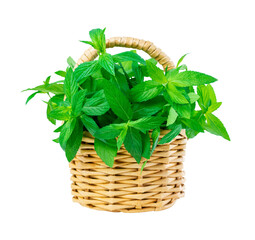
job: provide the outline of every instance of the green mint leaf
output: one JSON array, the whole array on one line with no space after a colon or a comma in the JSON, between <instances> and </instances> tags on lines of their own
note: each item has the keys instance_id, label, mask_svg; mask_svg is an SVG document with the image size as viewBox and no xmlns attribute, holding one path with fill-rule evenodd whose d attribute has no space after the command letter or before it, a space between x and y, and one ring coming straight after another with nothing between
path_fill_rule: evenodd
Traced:
<instances>
[{"instance_id":1,"label":"green mint leaf","mask_svg":"<svg viewBox=\"0 0 255 240\"><path fill-rule=\"evenodd\" d=\"M188 139L195 138L193 137L197 136L198 133L200 133L192 129L187 127L186 130L186 135Z\"/></svg>"},{"instance_id":2,"label":"green mint leaf","mask_svg":"<svg viewBox=\"0 0 255 240\"><path fill-rule=\"evenodd\" d=\"M50 99L47 104L47 109L46 114L47 112L47 118L51 123L55 125L56 123L56 119L50 116L50 112L54 109L53 105L50 100L52 99Z\"/></svg>"},{"instance_id":3,"label":"green mint leaf","mask_svg":"<svg viewBox=\"0 0 255 240\"><path fill-rule=\"evenodd\" d=\"M63 94L64 94L63 84L52 83L52 84L47 85L47 87L45 89L45 93L52 93L56 95ZM39 88L38 90L40 91ZM43 93L43 90L42 91Z\"/></svg>"},{"instance_id":4,"label":"green mint leaf","mask_svg":"<svg viewBox=\"0 0 255 240\"><path fill-rule=\"evenodd\" d=\"M111 54L105 53L99 56L99 65L112 75L115 75L114 64L113 58L112 58Z\"/></svg>"},{"instance_id":5,"label":"green mint leaf","mask_svg":"<svg viewBox=\"0 0 255 240\"><path fill-rule=\"evenodd\" d=\"M97 116L105 114L109 109L109 105L105 97L104 90L100 90L90 98L86 100L86 101L82 109L83 112L88 115L93 116Z\"/></svg>"},{"instance_id":6,"label":"green mint leaf","mask_svg":"<svg viewBox=\"0 0 255 240\"><path fill-rule=\"evenodd\" d=\"M89 41L81 41L80 39L80 42L91 45L94 49L95 47L94 45L93 42Z\"/></svg>"},{"instance_id":7,"label":"green mint leaf","mask_svg":"<svg viewBox=\"0 0 255 240\"><path fill-rule=\"evenodd\" d=\"M205 115L207 122L207 124L205 126L205 130L213 134L223 137L225 139L230 141L230 138L225 127L221 121L214 115L211 113L206 113Z\"/></svg>"},{"instance_id":8,"label":"green mint leaf","mask_svg":"<svg viewBox=\"0 0 255 240\"><path fill-rule=\"evenodd\" d=\"M114 161L114 157L116 157L117 153L116 139L112 139L107 141L103 141L96 138L95 139L94 146L96 151L98 155L107 166L112 167L113 167Z\"/></svg>"},{"instance_id":9,"label":"green mint leaf","mask_svg":"<svg viewBox=\"0 0 255 240\"><path fill-rule=\"evenodd\" d=\"M62 124L62 125L55 129L54 132L56 133L61 132L62 129L64 124Z\"/></svg>"},{"instance_id":10,"label":"green mint leaf","mask_svg":"<svg viewBox=\"0 0 255 240\"><path fill-rule=\"evenodd\" d=\"M50 116L50 112L55 109L59 106L60 106L61 102L63 102L64 96L65 95L56 95L49 99L49 100L47 104L47 117L50 122L55 125L56 123L56 119Z\"/></svg>"},{"instance_id":11,"label":"green mint leaf","mask_svg":"<svg viewBox=\"0 0 255 240\"><path fill-rule=\"evenodd\" d=\"M52 107L55 108L59 106L69 106L69 103L63 101L64 99L64 94L60 94L62 95L56 95L50 98L49 102L53 103L52 104Z\"/></svg>"},{"instance_id":12,"label":"green mint leaf","mask_svg":"<svg viewBox=\"0 0 255 240\"><path fill-rule=\"evenodd\" d=\"M182 65L176 68L171 69L166 71L166 76L167 80L171 81L169 80L174 79L177 74L182 70L187 70L187 66L186 65Z\"/></svg>"},{"instance_id":13,"label":"green mint leaf","mask_svg":"<svg viewBox=\"0 0 255 240\"><path fill-rule=\"evenodd\" d=\"M151 135L152 141L153 142L152 147L150 154L151 155L152 155L158 143L159 138L160 134L160 129L158 128L156 129L154 129Z\"/></svg>"},{"instance_id":14,"label":"green mint leaf","mask_svg":"<svg viewBox=\"0 0 255 240\"><path fill-rule=\"evenodd\" d=\"M186 54L185 54L179 59L177 63L176 67L177 69L183 60L189 53L188 53Z\"/></svg>"},{"instance_id":15,"label":"green mint leaf","mask_svg":"<svg viewBox=\"0 0 255 240\"><path fill-rule=\"evenodd\" d=\"M162 92L163 88L164 87L160 84L156 82L152 81L147 81L137 85L133 88L130 91L130 97L133 102L141 102L149 100L157 96Z\"/></svg>"},{"instance_id":16,"label":"green mint leaf","mask_svg":"<svg viewBox=\"0 0 255 240\"><path fill-rule=\"evenodd\" d=\"M149 77L149 74L148 73L146 64L142 64L144 65L141 65L141 69L143 73L143 74L145 77ZM146 62L150 62L154 65L156 66L158 62L153 58L149 58L151 59L146 60Z\"/></svg>"},{"instance_id":17,"label":"green mint leaf","mask_svg":"<svg viewBox=\"0 0 255 240\"><path fill-rule=\"evenodd\" d=\"M70 101L68 102L72 102L72 98L76 93L78 90L78 85L74 78L73 74L73 70L70 68L68 68L65 78L64 83L64 92L66 96L66 98Z\"/></svg>"},{"instance_id":18,"label":"green mint leaf","mask_svg":"<svg viewBox=\"0 0 255 240\"><path fill-rule=\"evenodd\" d=\"M110 110L103 115L98 116L97 119L99 123L99 124L101 127L109 125L113 123L114 122L116 122L116 115L111 111L113 110Z\"/></svg>"},{"instance_id":19,"label":"green mint leaf","mask_svg":"<svg viewBox=\"0 0 255 240\"><path fill-rule=\"evenodd\" d=\"M83 133L83 126L81 121L79 120L81 119L77 119L75 126L66 144L66 146L65 151L67 159L69 162L72 161L76 154L81 144Z\"/></svg>"},{"instance_id":20,"label":"green mint leaf","mask_svg":"<svg viewBox=\"0 0 255 240\"><path fill-rule=\"evenodd\" d=\"M199 110L201 111L193 111L192 116L192 120L196 121L199 125L199 127L200 129L202 125L203 130L204 128L206 119L204 115L203 111ZM194 130L194 126L193 129L188 127L186 124L186 134L189 139L192 138L193 138L200 132L202 131L198 131Z\"/></svg>"},{"instance_id":21,"label":"green mint leaf","mask_svg":"<svg viewBox=\"0 0 255 240\"><path fill-rule=\"evenodd\" d=\"M148 61L154 64L155 65L157 65L158 61L156 59L152 58L149 59L145 61L148 62Z\"/></svg>"},{"instance_id":22,"label":"green mint leaf","mask_svg":"<svg viewBox=\"0 0 255 240\"><path fill-rule=\"evenodd\" d=\"M142 134L142 143L143 147L142 156L143 157L147 159L150 159L150 149L151 151L150 146L151 146L150 137L148 132L144 133L146 134Z\"/></svg>"},{"instance_id":23,"label":"green mint leaf","mask_svg":"<svg viewBox=\"0 0 255 240\"><path fill-rule=\"evenodd\" d=\"M69 56L67 59L67 61L68 65L72 68L70 69L74 69L74 68L76 64L76 63L73 59L73 58Z\"/></svg>"},{"instance_id":24,"label":"green mint leaf","mask_svg":"<svg viewBox=\"0 0 255 240\"><path fill-rule=\"evenodd\" d=\"M71 115L70 116L70 111L71 109L64 106L60 106L56 108L49 112L48 116L51 118L53 118L57 120L61 120L65 121L70 119Z\"/></svg>"},{"instance_id":25,"label":"green mint leaf","mask_svg":"<svg viewBox=\"0 0 255 240\"><path fill-rule=\"evenodd\" d=\"M76 81L81 83L87 79L91 75L99 70L101 66L99 65L98 60L93 60L95 61L85 62L81 64L75 69L74 74Z\"/></svg>"},{"instance_id":26,"label":"green mint leaf","mask_svg":"<svg viewBox=\"0 0 255 240\"><path fill-rule=\"evenodd\" d=\"M209 97L210 99L212 104L217 103L217 101L215 93L213 88L209 83L206 87L207 89L207 93L208 91Z\"/></svg>"},{"instance_id":27,"label":"green mint leaf","mask_svg":"<svg viewBox=\"0 0 255 240\"><path fill-rule=\"evenodd\" d=\"M41 93L38 91L36 92L35 92L28 96L28 97L25 104L27 104L30 100L34 98L36 94Z\"/></svg>"},{"instance_id":28,"label":"green mint leaf","mask_svg":"<svg viewBox=\"0 0 255 240\"><path fill-rule=\"evenodd\" d=\"M185 104L189 103L188 101L181 92L177 90L177 89L172 83L168 82L166 89L168 94L172 101L173 102L180 104Z\"/></svg>"},{"instance_id":29,"label":"green mint leaf","mask_svg":"<svg viewBox=\"0 0 255 240\"><path fill-rule=\"evenodd\" d=\"M131 105L126 96L114 85L108 81L106 81L108 80L104 81L104 90L106 98L113 112L119 117L123 120L126 121L132 119L133 111L132 113Z\"/></svg>"},{"instance_id":30,"label":"green mint leaf","mask_svg":"<svg viewBox=\"0 0 255 240\"><path fill-rule=\"evenodd\" d=\"M57 138L55 139L51 140L56 143L59 143L59 138Z\"/></svg>"},{"instance_id":31,"label":"green mint leaf","mask_svg":"<svg viewBox=\"0 0 255 240\"><path fill-rule=\"evenodd\" d=\"M142 155L142 140L141 135L139 131L131 127L129 127L127 131L126 137L124 141L124 145L126 149L132 156L137 162L138 163L140 163Z\"/></svg>"},{"instance_id":32,"label":"green mint leaf","mask_svg":"<svg viewBox=\"0 0 255 240\"><path fill-rule=\"evenodd\" d=\"M197 94L201 97L198 99L198 103L201 109L205 112L206 112L208 108L211 104L210 95L206 86L202 85L197 87Z\"/></svg>"},{"instance_id":33,"label":"green mint leaf","mask_svg":"<svg viewBox=\"0 0 255 240\"><path fill-rule=\"evenodd\" d=\"M48 76L44 82L45 87L46 86L49 85L50 80L51 76Z\"/></svg>"},{"instance_id":34,"label":"green mint leaf","mask_svg":"<svg viewBox=\"0 0 255 240\"><path fill-rule=\"evenodd\" d=\"M72 113L74 117L78 116L81 112L85 99L85 98L87 91L86 89L82 90L81 90L75 93L72 99Z\"/></svg>"},{"instance_id":35,"label":"green mint leaf","mask_svg":"<svg viewBox=\"0 0 255 240\"><path fill-rule=\"evenodd\" d=\"M175 104L174 102L173 107L176 111L178 114L179 115L184 118L190 119L191 115L191 105L189 104Z\"/></svg>"},{"instance_id":36,"label":"green mint leaf","mask_svg":"<svg viewBox=\"0 0 255 240\"><path fill-rule=\"evenodd\" d=\"M129 89L129 87L127 79L124 74L120 73L117 69L115 72L115 76L111 76L110 80L116 87L122 91L122 92L127 93Z\"/></svg>"},{"instance_id":37,"label":"green mint leaf","mask_svg":"<svg viewBox=\"0 0 255 240\"><path fill-rule=\"evenodd\" d=\"M122 130L119 136L118 137L117 141L117 145L118 151L120 149L125 139L127 132L128 128L126 125Z\"/></svg>"},{"instance_id":38,"label":"green mint leaf","mask_svg":"<svg viewBox=\"0 0 255 240\"><path fill-rule=\"evenodd\" d=\"M189 93L188 94L190 101L191 104L195 102L200 98L199 95L195 94L197 93L191 92Z\"/></svg>"},{"instance_id":39,"label":"green mint leaf","mask_svg":"<svg viewBox=\"0 0 255 240\"><path fill-rule=\"evenodd\" d=\"M178 114L174 109L172 106L169 111L168 117L167 120L167 126L168 126L174 123L176 120L178 116Z\"/></svg>"},{"instance_id":40,"label":"green mint leaf","mask_svg":"<svg viewBox=\"0 0 255 240\"><path fill-rule=\"evenodd\" d=\"M116 54L111 57L113 57L113 61L116 62L125 62L127 61L138 62L145 65L146 63L144 59L142 58L136 53L132 51L127 51L125 52L121 52L123 53Z\"/></svg>"},{"instance_id":41,"label":"green mint leaf","mask_svg":"<svg viewBox=\"0 0 255 240\"><path fill-rule=\"evenodd\" d=\"M160 111L167 102L165 100L163 96L158 96L150 100L144 102L138 103L133 104L133 119L138 119L144 117L151 116L156 113Z\"/></svg>"},{"instance_id":42,"label":"green mint leaf","mask_svg":"<svg viewBox=\"0 0 255 240\"><path fill-rule=\"evenodd\" d=\"M144 82L144 77L141 66L136 62L132 62L132 71L134 72L135 80L135 84L132 86L134 86L140 83Z\"/></svg>"},{"instance_id":43,"label":"green mint leaf","mask_svg":"<svg viewBox=\"0 0 255 240\"><path fill-rule=\"evenodd\" d=\"M90 117L85 115L84 113L82 116L81 114L81 119L83 124L93 137L95 134L95 133L99 128L97 124L93 119L93 118Z\"/></svg>"},{"instance_id":44,"label":"green mint leaf","mask_svg":"<svg viewBox=\"0 0 255 240\"><path fill-rule=\"evenodd\" d=\"M119 68L121 73L123 73L126 77L126 78L128 81L130 77L134 76L132 69L132 63L134 62L130 61L125 61L127 62L119 62L119 65L115 65L117 69L118 68Z\"/></svg>"},{"instance_id":45,"label":"green mint leaf","mask_svg":"<svg viewBox=\"0 0 255 240\"><path fill-rule=\"evenodd\" d=\"M111 139L116 138L120 134L122 130L125 126L127 124L123 123L120 123L122 124L111 124L97 130L94 135L96 138L103 139Z\"/></svg>"},{"instance_id":46,"label":"green mint leaf","mask_svg":"<svg viewBox=\"0 0 255 240\"><path fill-rule=\"evenodd\" d=\"M22 92L30 90L39 91L41 93L52 93L57 95L60 94L64 94L63 85L64 84L58 84L56 81L55 83L49 84L45 85L47 84L40 85L36 87L33 88L29 88L22 91Z\"/></svg>"},{"instance_id":47,"label":"green mint leaf","mask_svg":"<svg viewBox=\"0 0 255 240\"><path fill-rule=\"evenodd\" d=\"M168 133L159 141L159 144L164 144L170 142L177 136L178 136L182 129L182 125L180 124L177 125Z\"/></svg>"},{"instance_id":48,"label":"green mint leaf","mask_svg":"<svg viewBox=\"0 0 255 240\"><path fill-rule=\"evenodd\" d=\"M165 75L164 74L163 70L162 70L149 61L146 61L147 71L152 80L162 84L167 83L167 79Z\"/></svg>"},{"instance_id":49,"label":"green mint leaf","mask_svg":"<svg viewBox=\"0 0 255 240\"><path fill-rule=\"evenodd\" d=\"M182 122L183 123L190 128L198 132L204 132L204 130L202 126L201 126L197 120L191 119L183 119L181 120Z\"/></svg>"},{"instance_id":50,"label":"green mint leaf","mask_svg":"<svg viewBox=\"0 0 255 240\"><path fill-rule=\"evenodd\" d=\"M207 75L203 73L192 71L185 71L179 73L173 77L170 78L171 83L172 83L176 86L180 87L197 86L212 83L216 81L217 81L217 79L211 76Z\"/></svg>"},{"instance_id":51,"label":"green mint leaf","mask_svg":"<svg viewBox=\"0 0 255 240\"><path fill-rule=\"evenodd\" d=\"M105 53L106 47L106 43L105 36L104 31L105 33L105 29L101 30L103 29L94 29L90 31L89 34L93 44L93 47L99 51L101 53Z\"/></svg>"},{"instance_id":52,"label":"green mint leaf","mask_svg":"<svg viewBox=\"0 0 255 240\"><path fill-rule=\"evenodd\" d=\"M146 133L147 130L155 129L156 127L160 127L160 126L166 119L162 117L156 116L153 116L149 117L144 117L135 121L133 121L129 122L129 126L133 127L139 130L144 133Z\"/></svg>"},{"instance_id":53,"label":"green mint leaf","mask_svg":"<svg viewBox=\"0 0 255 240\"><path fill-rule=\"evenodd\" d=\"M54 73L59 76L64 77L66 76L66 72L61 70L57 71Z\"/></svg>"},{"instance_id":54,"label":"green mint leaf","mask_svg":"<svg viewBox=\"0 0 255 240\"><path fill-rule=\"evenodd\" d=\"M208 107L207 113L211 113L217 110L222 104L222 102L217 102Z\"/></svg>"},{"instance_id":55,"label":"green mint leaf","mask_svg":"<svg viewBox=\"0 0 255 240\"><path fill-rule=\"evenodd\" d=\"M59 138L59 142L63 150L65 150L67 142L73 131L76 124L76 118L72 118L74 119L71 119L64 123L64 124L61 130Z\"/></svg>"}]
</instances>

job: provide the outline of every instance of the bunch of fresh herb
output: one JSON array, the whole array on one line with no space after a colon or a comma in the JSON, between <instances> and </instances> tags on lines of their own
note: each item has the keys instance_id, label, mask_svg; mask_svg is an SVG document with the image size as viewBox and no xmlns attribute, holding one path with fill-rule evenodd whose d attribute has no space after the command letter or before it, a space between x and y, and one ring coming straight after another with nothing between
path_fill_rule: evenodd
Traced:
<instances>
[{"instance_id":1,"label":"bunch of fresh herb","mask_svg":"<svg viewBox=\"0 0 255 240\"><path fill-rule=\"evenodd\" d=\"M142 158L149 159L157 145L171 142L184 128L188 138L193 138L199 133L206 131L230 140L229 136L223 124L213 113L221 106L221 102L217 102L214 90L210 84L216 81L214 77L198 72L188 70L186 65L180 65L185 56L181 57L175 69L167 70L162 70L156 66L157 62L153 59L145 60L134 51L128 51L113 55L106 53L105 30L95 29L90 31L91 41L81 41L94 47L98 51L99 59L83 63L74 69L75 63L71 57L67 59L68 66L66 71L58 71L54 73L65 79L50 84L50 76L45 80L43 85L27 89L35 91L28 97L27 102L37 94L46 94L50 97L47 103L47 118L51 123L56 124L56 120L62 121L62 125L55 130L60 136L54 141L60 144L69 162L74 158L82 141L83 131L89 131L95 138L94 146L98 155L108 166L113 167L114 159L123 143L127 150L139 164ZM171 129L159 142L160 129ZM199 109L195 109L197 102Z\"/></svg>"}]
</instances>

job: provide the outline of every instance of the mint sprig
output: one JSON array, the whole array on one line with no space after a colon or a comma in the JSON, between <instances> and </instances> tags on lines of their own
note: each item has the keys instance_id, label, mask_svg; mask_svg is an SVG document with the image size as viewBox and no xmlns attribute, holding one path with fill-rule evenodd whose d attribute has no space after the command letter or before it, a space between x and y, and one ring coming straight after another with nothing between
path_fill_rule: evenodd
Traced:
<instances>
[{"instance_id":1,"label":"mint sprig","mask_svg":"<svg viewBox=\"0 0 255 240\"><path fill-rule=\"evenodd\" d=\"M217 79L209 75L195 71L188 70L187 66L182 63L186 55L182 56L178 62L176 68L166 71L158 67L154 59L145 60L134 51L127 51L113 55L106 52L105 29L92 29L89 34L91 41L81 41L90 45L97 50L99 57L93 61L83 63L75 68L76 63L70 56L67 60L68 66L66 71L59 70L54 73L62 79L52 83L50 76L40 85L33 88L29 88L23 91L34 91L28 96L26 104L38 94L48 96L48 100L44 101L47 105L47 118L53 125L61 120L61 124L54 132L60 135L52 141L60 144L69 162L74 158L81 144L83 136L83 131L88 131L95 139L94 147L98 155L108 166L112 167L118 150L124 146L139 164L144 157L142 170L158 144L165 144L173 140L185 128L188 138L192 138L206 131L229 140L230 138L224 125L215 115L215 111L221 106L223 102L218 102L212 85ZM169 129L170 131L160 140L160 129Z\"/></svg>"}]
</instances>

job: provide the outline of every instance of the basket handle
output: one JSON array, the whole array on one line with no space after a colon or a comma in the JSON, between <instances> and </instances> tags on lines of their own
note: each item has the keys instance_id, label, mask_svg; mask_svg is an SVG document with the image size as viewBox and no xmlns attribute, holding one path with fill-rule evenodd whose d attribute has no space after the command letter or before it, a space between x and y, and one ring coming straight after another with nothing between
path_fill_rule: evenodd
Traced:
<instances>
[{"instance_id":1,"label":"basket handle","mask_svg":"<svg viewBox=\"0 0 255 240\"><path fill-rule=\"evenodd\" d=\"M165 70L166 68L169 70L175 67L174 63L171 60L161 49L156 47L152 42L130 37L114 37L107 40L106 41L106 48L121 47L123 47L135 49L142 50L160 63ZM98 56L97 49L96 51L93 47L89 47L79 59L77 62L76 67L80 64L84 62L92 61Z\"/></svg>"}]
</instances>

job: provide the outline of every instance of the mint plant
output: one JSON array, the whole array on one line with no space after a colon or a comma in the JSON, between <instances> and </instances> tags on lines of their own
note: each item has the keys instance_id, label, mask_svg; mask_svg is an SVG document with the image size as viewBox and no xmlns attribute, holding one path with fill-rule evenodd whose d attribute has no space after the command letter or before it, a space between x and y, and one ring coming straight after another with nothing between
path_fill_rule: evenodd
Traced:
<instances>
[{"instance_id":1,"label":"mint plant","mask_svg":"<svg viewBox=\"0 0 255 240\"><path fill-rule=\"evenodd\" d=\"M69 162L74 158L81 144L84 131L88 131L95 138L94 147L99 157L109 166L113 166L115 157L122 144L139 164L142 158L149 159L158 144L164 144L172 141L184 128L188 138L193 138L198 134L206 131L230 140L229 136L222 122L213 114L222 104L216 100L216 96L211 84L218 80L213 77L203 73L188 70L187 65L181 64L186 54L180 58L175 69L167 70L160 69L154 59L144 60L134 51L127 51L113 55L106 52L105 30L95 29L90 31L91 41L80 41L94 47L98 52L99 58L90 62L84 62L74 69L75 63L71 56L67 60L68 66L66 70L54 72L64 79L50 84L50 76L40 85L23 91L34 91L27 99L26 103L39 94L45 94L50 98L45 102L47 106L47 118L53 124L61 120L61 124L54 132L59 134L59 138L52 140L60 144ZM159 142L160 129L171 129ZM145 77L150 78L146 81Z\"/></svg>"}]
</instances>

